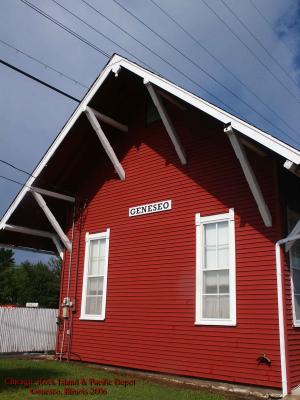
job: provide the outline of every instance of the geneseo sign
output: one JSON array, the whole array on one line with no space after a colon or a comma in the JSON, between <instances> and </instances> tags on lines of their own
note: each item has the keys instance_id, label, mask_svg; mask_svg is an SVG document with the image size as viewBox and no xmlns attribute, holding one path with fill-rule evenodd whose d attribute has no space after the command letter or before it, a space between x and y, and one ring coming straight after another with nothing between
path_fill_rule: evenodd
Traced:
<instances>
[{"instance_id":1,"label":"geneseo sign","mask_svg":"<svg viewBox=\"0 0 300 400\"><path fill-rule=\"evenodd\" d=\"M173 209L172 208L172 200L165 200L167 201L163 201L155 203L147 204L129 208L129 217L132 217L140 215L165 211Z\"/></svg>"}]
</instances>

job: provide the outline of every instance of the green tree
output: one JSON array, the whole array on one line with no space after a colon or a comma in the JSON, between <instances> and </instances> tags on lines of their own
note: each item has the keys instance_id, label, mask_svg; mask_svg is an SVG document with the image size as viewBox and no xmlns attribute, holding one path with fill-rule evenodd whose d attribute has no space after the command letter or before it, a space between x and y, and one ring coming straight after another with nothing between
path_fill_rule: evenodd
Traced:
<instances>
[{"instance_id":1,"label":"green tree","mask_svg":"<svg viewBox=\"0 0 300 400\"><path fill-rule=\"evenodd\" d=\"M1 248L0 251L0 270L4 269L3 268L12 266L15 264L14 255L13 251L11 249L7 249Z\"/></svg>"},{"instance_id":2,"label":"green tree","mask_svg":"<svg viewBox=\"0 0 300 400\"><path fill-rule=\"evenodd\" d=\"M0 251L0 304L12 304L14 299L14 269L15 263L13 250L9 249L5 249L1 248Z\"/></svg>"},{"instance_id":3,"label":"green tree","mask_svg":"<svg viewBox=\"0 0 300 400\"><path fill-rule=\"evenodd\" d=\"M25 306L27 302L38 302L40 307L54 308L58 308L60 281L61 261L57 258L53 258L46 264L40 262L32 265L28 260L20 265L15 265L13 255L10 249L8 253L3 253L0 262L0 304L15 304L21 306Z\"/></svg>"}]
</instances>

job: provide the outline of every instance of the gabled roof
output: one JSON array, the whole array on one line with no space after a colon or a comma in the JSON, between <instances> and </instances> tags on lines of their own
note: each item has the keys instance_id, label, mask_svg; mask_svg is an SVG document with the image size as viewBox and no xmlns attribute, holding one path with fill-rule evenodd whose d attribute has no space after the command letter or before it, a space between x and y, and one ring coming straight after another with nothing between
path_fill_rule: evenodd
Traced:
<instances>
[{"instance_id":1,"label":"gabled roof","mask_svg":"<svg viewBox=\"0 0 300 400\"><path fill-rule=\"evenodd\" d=\"M225 125L230 123L232 128L254 141L285 158L296 165L300 165L300 151L242 120L233 115L210 103L154 73L149 71L133 62L126 59L118 55L114 55L102 71L63 128L33 172L33 176L28 179L26 183L4 215L0 223L0 230L3 228L35 180L43 170L73 126L111 72L118 74L119 70L123 68L142 78L145 83L150 83L202 111L213 117Z\"/></svg>"}]
</instances>

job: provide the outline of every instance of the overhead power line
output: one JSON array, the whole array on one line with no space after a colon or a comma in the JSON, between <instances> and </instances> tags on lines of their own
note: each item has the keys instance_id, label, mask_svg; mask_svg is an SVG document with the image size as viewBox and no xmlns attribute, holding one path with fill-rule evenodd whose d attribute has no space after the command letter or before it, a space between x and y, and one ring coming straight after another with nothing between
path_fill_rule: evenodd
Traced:
<instances>
[{"instance_id":1,"label":"overhead power line","mask_svg":"<svg viewBox=\"0 0 300 400\"><path fill-rule=\"evenodd\" d=\"M123 50L142 63L145 64L144 61L137 58L135 54L132 53L118 43L113 40L107 36L103 34L103 33L70 10L55 0L51 0L51 1L88 27L100 35L104 37L109 40ZM174 65L168 62L160 56L150 48L143 43L138 40L121 27L98 10L91 5L86 1L82 0L82 2L95 11L119 29L121 30L140 44L152 53L159 57L163 61L168 63L171 66L178 71L178 69L174 67ZM257 111L250 105L228 88L220 82L218 81L210 74L201 67L198 64L194 63L198 68L212 79L217 83L227 90L234 96L243 103L257 113ZM221 99L204 89L208 93L234 112L231 107L224 103ZM202 89L204 88L193 80L191 81ZM258 113L263 119L264 115ZM186 76L186 75L179 71L182 75ZM187 78L191 80L190 76ZM193 62L190 58L189 61Z\"/></svg>"},{"instance_id":2,"label":"overhead power line","mask_svg":"<svg viewBox=\"0 0 300 400\"><path fill-rule=\"evenodd\" d=\"M0 158L0 162L14 169L27 175L31 177L36 178L35 176L28 172L22 169L21 169L10 163L1 159Z\"/></svg>"},{"instance_id":3,"label":"overhead power line","mask_svg":"<svg viewBox=\"0 0 300 400\"><path fill-rule=\"evenodd\" d=\"M299 99L295 96L287 86L278 78L268 66L268 65L264 63L248 45L242 40L218 13L210 6L206 0L201 0L206 6L217 18L221 23L225 25L230 32L235 36L238 41L242 43L255 58L263 67L267 69L267 70L271 75L298 103L300 103Z\"/></svg>"},{"instance_id":4,"label":"overhead power line","mask_svg":"<svg viewBox=\"0 0 300 400\"><path fill-rule=\"evenodd\" d=\"M264 115L259 112L247 102L237 95L229 88L224 85L204 69L190 59L190 58L185 57L218 84L231 93L235 97L276 129L278 129L285 135L294 141L294 139L278 127L274 125L272 121L268 120ZM109 40L116 45L136 59L145 64L142 60L138 59L135 55L111 39L96 28L92 25L87 22L70 10L61 4L56 0L50 0L58 6L67 12L75 18L94 31ZM153 50L137 39L127 31L121 27L86 1L82 0L83 3L103 17L119 29L132 38L148 50L170 65L174 68L174 66L161 57L155 52ZM161 36L155 32L147 25L144 25L154 33L159 36L161 40L165 41L169 45L181 54L184 55L184 54ZM282 120L291 131L292 131L298 136L298 132L271 109L270 108L271 112L276 114L278 118ZM235 113L235 112L231 107L226 104L219 98L216 99L229 108ZM212 94L213 93L207 92L215 98L217 97ZM192 81L198 86L200 85L196 82ZM141 23L142 21L136 17ZM269 108L266 103L262 103L265 104ZM256 96L259 100L258 96Z\"/></svg>"},{"instance_id":5,"label":"overhead power line","mask_svg":"<svg viewBox=\"0 0 300 400\"><path fill-rule=\"evenodd\" d=\"M40 9L31 3L26 0L20 0L21 2L25 4L51 21L62 28L63 29L84 43L88 45L103 55L108 58L110 58L110 55L106 52L90 42L86 39L81 36L74 31L64 25L57 20L53 18L48 14L44 12Z\"/></svg>"},{"instance_id":6,"label":"overhead power line","mask_svg":"<svg viewBox=\"0 0 300 400\"><path fill-rule=\"evenodd\" d=\"M211 96L216 99L228 109L230 109L234 114L238 114L242 118L244 118L227 104L222 101L222 100L200 85L194 80L184 73L143 43L138 40L122 28L92 6L86 1L82 0L83 2L99 14L105 18L139 43L162 60L203 90L204 90ZM151 69L153 69L144 62L145 61L139 59L132 53L105 35L93 26L65 7L59 3L55 0L52 0L53 2L79 20L91 29L95 31L102 36L109 40L136 59L142 63L146 65ZM272 126L280 131L287 137L294 142L298 144L295 139L274 124L241 98L231 91L231 93L252 110ZM60 27L64 26L64 25L35 6L32 7L36 11L45 16L53 22L57 21ZM30 2L26 0L21 0L25 5L32 6ZM226 88L223 84L216 80L214 80L226 89L230 91L230 89ZM198 67L202 69L199 65ZM114 1L119 5L115 0Z\"/></svg>"},{"instance_id":7,"label":"overhead power line","mask_svg":"<svg viewBox=\"0 0 300 400\"><path fill-rule=\"evenodd\" d=\"M271 23L265 16L262 12L257 6L253 0L249 0L249 1L256 10L258 13L267 24L273 32L277 39L281 40L282 43L290 53L293 57L295 56L294 51L278 34Z\"/></svg>"},{"instance_id":8,"label":"overhead power line","mask_svg":"<svg viewBox=\"0 0 300 400\"><path fill-rule=\"evenodd\" d=\"M30 188L30 186L29 186L24 183L19 182L15 180L2 175L0 175L0 178L7 181L17 184L23 187L27 187Z\"/></svg>"},{"instance_id":9,"label":"overhead power line","mask_svg":"<svg viewBox=\"0 0 300 400\"><path fill-rule=\"evenodd\" d=\"M158 57L172 68L194 84L202 90L204 91L228 109L232 111L233 114L236 114L243 118L241 115L224 102L218 97L208 90L206 89L186 74L176 67L170 62L166 60L162 57L140 42L141 44ZM98 47L93 45L87 40L73 31L57 20L41 10L37 7L32 5L31 3L26 0L19 0L37 12L57 25L69 33L85 43L93 48L97 51ZM133 57L159 75L161 75L157 71L143 61L138 58L133 54ZM129 54L132 54L124 48L117 44L122 49ZM105 54L107 57L111 57L109 55ZM104 34L100 33L102 36ZM113 40L107 39L111 41ZM101 52L102 54L102 49Z\"/></svg>"},{"instance_id":10,"label":"overhead power line","mask_svg":"<svg viewBox=\"0 0 300 400\"><path fill-rule=\"evenodd\" d=\"M80 100L55 87L49 84L42 80L37 78L30 74L20 69L5 61L1 59L0 60L0 64L2 64L8 67L25 76L29 78L58 93L78 103L80 103Z\"/></svg>"},{"instance_id":11,"label":"overhead power line","mask_svg":"<svg viewBox=\"0 0 300 400\"><path fill-rule=\"evenodd\" d=\"M273 56L259 39L247 26L232 8L223 0L221 0L222 3L238 21L251 36L264 50L273 61L281 70L294 85L295 83L298 89L298 82L295 81L293 77L291 77L289 72L279 63L277 59L273 57Z\"/></svg>"},{"instance_id":12,"label":"overhead power line","mask_svg":"<svg viewBox=\"0 0 300 400\"><path fill-rule=\"evenodd\" d=\"M53 71L67 79L77 84L86 89L88 89L88 87L79 81L75 79L60 71L44 62L43 62L29 54L4 41L5 40L0 39L0 42L6 46L12 49L30 59L36 62L46 68Z\"/></svg>"},{"instance_id":13,"label":"overhead power line","mask_svg":"<svg viewBox=\"0 0 300 400\"><path fill-rule=\"evenodd\" d=\"M179 50L171 43L159 34L156 32L137 16L116 0L112 0L127 13L140 22L144 26L150 30L151 32L157 36L180 54L187 59L205 73L212 79L232 94L253 111L267 122L276 129L280 131L287 137L288 137L296 143L299 144L296 140L280 128L276 126L273 122L268 119L248 103L241 98L220 82L196 63ZM82 0L84 3L88 4L86 0ZM294 131L292 127L292 129L298 136L298 132ZM56 0L51 0L54 1Z\"/></svg>"},{"instance_id":14,"label":"overhead power line","mask_svg":"<svg viewBox=\"0 0 300 400\"><path fill-rule=\"evenodd\" d=\"M186 29L176 20L164 9L154 0L150 0L153 4L177 26L191 39L202 49L220 65L221 65L226 72L227 72L235 79L245 88L259 101L270 111L279 119L292 131L298 135L298 132L286 121L273 109L265 102L247 85L240 79L221 61L205 46L193 35Z\"/></svg>"},{"instance_id":15,"label":"overhead power line","mask_svg":"<svg viewBox=\"0 0 300 400\"><path fill-rule=\"evenodd\" d=\"M82 38L84 42L89 45L90 42L87 39L83 38L75 32L71 30L61 23L41 10L34 6L26 0L21 0L22 2L30 7L45 17L65 30L72 35L78 38ZM166 60L140 42L144 47L148 48L151 52L155 54L174 69L176 70L203 90L204 90L209 94L235 113L238 114L229 106L220 99L198 84L198 83L178 69ZM266 119L263 115L259 114L263 119L275 128L282 132L285 136L290 138L294 142L298 144L298 142L281 129L273 124L272 122ZM67 95L67 97L71 98L79 103L79 100L72 97L61 91L60 90L61 94ZM96 46L92 45L94 49L98 51ZM51 88L51 86L47 84L45 85ZM56 88L52 87L57 91L59 90ZM126 48L123 50L127 52ZM131 34L124 31L129 35ZM256 113L258 111L254 110ZM37 80L41 82L41 80ZM83 1L87 4L84 0ZM96 12L100 13L99 11Z\"/></svg>"}]
</instances>

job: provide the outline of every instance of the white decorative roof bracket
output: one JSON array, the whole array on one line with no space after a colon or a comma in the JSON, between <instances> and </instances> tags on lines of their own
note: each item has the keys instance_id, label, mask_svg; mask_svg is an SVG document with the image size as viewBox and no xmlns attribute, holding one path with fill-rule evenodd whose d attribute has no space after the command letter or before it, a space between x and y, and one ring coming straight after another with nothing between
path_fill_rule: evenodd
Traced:
<instances>
[{"instance_id":1,"label":"white decorative roof bracket","mask_svg":"<svg viewBox=\"0 0 300 400\"><path fill-rule=\"evenodd\" d=\"M9 224L5 224L3 227L4 230L6 230L19 233L51 239L55 245L58 252L61 258L63 257L63 249L61 245L57 236L53 233L45 231L35 229L26 227L13 225ZM13 246L7 245L3 245L3 247L11 247Z\"/></svg>"},{"instance_id":2,"label":"white decorative roof bracket","mask_svg":"<svg viewBox=\"0 0 300 400\"><path fill-rule=\"evenodd\" d=\"M45 201L41 195L41 194L34 192L31 193L43 211L48 220L56 232L58 236L64 245L66 249L70 252L72 248L72 244L71 242L62 229L59 224L55 217L51 211L48 207Z\"/></svg>"},{"instance_id":3,"label":"white decorative roof bracket","mask_svg":"<svg viewBox=\"0 0 300 400\"><path fill-rule=\"evenodd\" d=\"M230 141L234 151L241 165L244 174L254 198L257 204L259 211L266 227L272 227L272 219L271 214L267 205L265 201L261 190L258 182L251 166L249 162L245 151L239 139L233 130L231 124L227 124L224 129L224 131L227 135Z\"/></svg>"},{"instance_id":4,"label":"white decorative roof bracket","mask_svg":"<svg viewBox=\"0 0 300 400\"><path fill-rule=\"evenodd\" d=\"M299 168L298 170L299 165L287 159L284 163L284 168L285 168L292 173L297 176L300 177L300 173Z\"/></svg>"},{"instance_id":5,"label":"white decorative roof bracket","mask_svg":"<svg viewBox=\"0 0 300 400\"><path fill-rule=\"evenodd\" d=\"M27 247L14 245L8 244L6 244L0 243L0 248L8 249L19 250L25 251L38 253L50 255L55 255L55 252L53 251L49 251L40 249L36 249Z\"/></svg>"},{"instance_id":6,"label":"white decorative roof bracket","mask_svg":"<svg viewBox=\"0 0 300 400\"><path fill-rule=\"evenodd\" d=\"M29 190L33 192L39 193L49 197L51 197L69 202L75 203L75 198L70 196L65 195L55 192L44 189L31 186Z\"/></svg>"},{"instance_id":7,"label":"white decorative roof bracket","mask_svg":"<svg viewBox=\"0 0 300 400\"><path fill-rule=\"evenodd\" d=\"M55 235L53 235L52 238L52 240L54 244L61 259L63 259L64 251L63 247L62 247L58 237Z\"/></svg>"},{"instance_id":8,"label":"white decorative roof bracket","mask_svg":"<svg viewBox=\"0 0 300 400\"><path fill-rule=\"evenodd\" d=\"M121 180L125 180L125 172L114 151L104 133L97 119L95 114L91 108L86 106L85 113L87 117L98 137L106 153L110 159L115 168L115 169L119 176Z\"/></svg>"},{"instance_id":9,"label":"white decorative roof bracket","mask_svg":"<svg viewBox=\"0 0 300 400\"><path fill-rule=\"evenodd\" d=\"M144 83L146 86L153 102L156 107L159 114L161 118L167 132L175 148L175 150L182 164L185 165L187 162L186 156L182 145L179 139L175 129L168 114L158 93L150 82L144 79Z\"/></svg>"},{"instance_id":10,"label":"white decorative roof bracket","mask_svg":"<svg viewBox=\"0 0 300 400\"><path fill-rule=\"evenodd\" d=\"M104 114L103 114L96 110L90 107L88 107L94 114L98 120L103 122L123 132L128 132L128 126L127 126Z\"/></svg>"},{"instance_id":11,"label":"white decorative roof bracket","mask_svg":"<svg viewBox=\"0 0 300 400\"><path fill-rule=\"evenodd\" d=\"M182 104L177 101L176 98L168 94L162 90L157 90L157 91L161 97L163 97L168 101L174 105L182 111L186 111L187 108Z\"/></svg>"},{"instance_id":12,"label":"white decorative roof bracket","mask_svg":"<svg viewBox=\"0 0 300 400\"><path fill-rule=\"evenodd\" d=\"M116 78L118 77L121 70L121 66L118 64L114 64L116 65L113 65L111 69L114 74Z\"/></svg>"}]
</instances>

